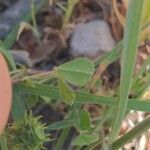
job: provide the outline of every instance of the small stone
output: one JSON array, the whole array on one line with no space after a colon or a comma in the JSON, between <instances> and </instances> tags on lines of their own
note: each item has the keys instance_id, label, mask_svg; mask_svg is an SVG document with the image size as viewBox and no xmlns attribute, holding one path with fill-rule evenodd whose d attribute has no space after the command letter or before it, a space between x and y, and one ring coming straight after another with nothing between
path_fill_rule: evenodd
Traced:
<instances>
[{"instance_id":1,"label":"small stone","mask_svg":"<svg viewBox=\"0 0 150 150\"><path fill-rule=\"evenodd\" d=\"M75 57L85 56L86 57L92 58L96 58L97 56L107 52L111 50L115 45L115 41L111 34L111 31L109 25L104 21L100 20L96 20L84 24L80 24L76 26L72 34L70 42L70 54Z\"/></svg>"},{"instance_id":2,"label":"small stone","mask_svg":"<svg viewBox=\"0 0 150 150\"><path fill-rule=\"evenodd\" d=\"M33 65L32 61L29 56L29 53L27 51L19 50L12 50L10 51L16 63L19 64L24 65L28 67L32 67Z\"/></svg>"}]
</instances>

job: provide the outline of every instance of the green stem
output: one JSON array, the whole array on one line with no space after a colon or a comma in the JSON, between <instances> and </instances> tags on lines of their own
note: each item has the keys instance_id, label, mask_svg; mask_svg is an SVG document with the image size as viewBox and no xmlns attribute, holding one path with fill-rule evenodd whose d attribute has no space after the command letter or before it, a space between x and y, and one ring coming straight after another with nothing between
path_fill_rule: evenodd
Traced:
<instances>
[{"instance_id":1,"label":"green stem","mask_svg":"<svg viewBox=\"0 0 150 150\"><path fill-rule=\"evenodd\" d=\"M119 149L121 147L127 143L135 138L139 137L140 135L147 131L150 127L150 116L148 116L145 120L138 124L136 126L123 136L114 142L112 144L112 149L115 150Z\"/></svg>"},{"instance_id":2,"label":"green stem","mask_svg":"<svg viewBox=\"0 0 150 150\"><path fill-rule=\"evenodd\" d=\"M48 72L37 74L31 76L27 76L22 79L22 80L31 79L29 80L36 79L42 79L42 80L48 77L49 78L54 78L56 76L55 73L56 72L51 71L49 72Z\"/></svg>"},{"instance_id":3,"label":"green stem","mask_svg":"<svg viewBox=\"0 0 150 150\"><path fill-rule=\"evenodd\" d=\"M16 83L21 81L30 80L35 81L39 81L39 83L43 83L44 82L52 79L56 77L55 71L44 72L38 73L31 75L25 75L30 73L27 73L29 72L22 70L24 71L19 72L13 76L12 75L12 79L13 83Z\"/></svg>"}]
</instances>

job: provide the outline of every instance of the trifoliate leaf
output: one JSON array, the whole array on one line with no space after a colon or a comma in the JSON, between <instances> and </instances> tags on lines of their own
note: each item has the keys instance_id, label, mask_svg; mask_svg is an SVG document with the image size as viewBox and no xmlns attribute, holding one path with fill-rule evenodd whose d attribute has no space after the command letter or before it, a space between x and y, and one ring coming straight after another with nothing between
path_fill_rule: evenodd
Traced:
<instances>
[{"instance_id":1,"label":"trifoliate leaf","mask_svg":"<svg viewBox=\"0 0 150 150\"><path fill-rule=\"evenodd\" d=\"M72 105L75 99L75 96L73 92L67 84L60 78L58 78L58 82L59 92L62 99L63 97L64 102L67 104Z\"/></svg>"},{"instance_id":2,"label":"trifoliate leaf","mask_svg":"<svg viewBox=\"0 0 150 150\"><path fill-rule=\"evenodd\" d=\"M82 86L86 84L90 79L94 72L94 67L93 63L89 60L85 58L79 58L77 59L76 59L61 65L57 68L57 72L59 77L67 81L67 82L76 86Z\"/></svg>"},{"instance_id":3,"label":"trifoliate leaf","mask_svg":"<svg viewBox=\"0 0 150 150\"><path fill-rule=\"evenodd\" d=\"M86 130L91 127L89 126L91 125L89 113L83 110L80 112L80 126L81 130Z\"/></svg>"}]
</instances>

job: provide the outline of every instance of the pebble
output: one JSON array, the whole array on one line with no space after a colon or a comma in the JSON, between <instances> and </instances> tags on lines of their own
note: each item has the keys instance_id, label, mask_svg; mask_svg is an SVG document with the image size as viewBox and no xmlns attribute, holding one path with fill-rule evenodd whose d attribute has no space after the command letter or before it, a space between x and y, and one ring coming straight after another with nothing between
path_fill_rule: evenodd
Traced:
<instances>
[{"instance_id":1,"label":"pebble","mask_svg":"<svg viewBox=\"0 0 150 150\"><path fill-rule=\"evenodd\" d=\"M99 55L107 52L111 50L115 45L115 41L111 34L111 31L109 26L105 21L101 20L94 20L96 21L91 21L87 23L77 25L72 33L70 43L70 54L75 57L79 57L82 56L90 58L95 58Z\"/></svg>"},{"instance_id":2,"label":"pebble","mask_svg":"<svg viewBox=\"0 0 150 150\"><path fill-rule=\"evenodd\" d=\"M12 50L10 51L16 63L19 64L24 65L30 68L31 67L33 66L33 63L29 56L29 53L27 51L19 50Z\"/></svg>"}]
</instances>

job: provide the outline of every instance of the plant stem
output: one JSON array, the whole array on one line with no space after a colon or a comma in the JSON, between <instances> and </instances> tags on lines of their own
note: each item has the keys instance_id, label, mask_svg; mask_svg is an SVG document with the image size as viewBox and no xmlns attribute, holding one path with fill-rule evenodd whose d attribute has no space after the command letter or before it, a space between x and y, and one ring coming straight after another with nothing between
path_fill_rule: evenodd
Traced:
<instances>
[{"instance_id":1,"label":"plant stem","mask_svg":"<svg viewBox=\"0 0 150 150\"><path fill-rule=\"evenodd\" d=\"M22 71L17 74L16 73L13 77L12 75L12 79L13 83L17 83L21 81L28 80L35 80L33 81L37 80L41 80L38 82L42 83L44 82L53 78L55 78L56 74L55 76L55 71L43 72L36 72L35 70L35 74L33 70L33 73L31 69L31 72L27 70L24 71Z\"/></svg>"}]
</instances>

